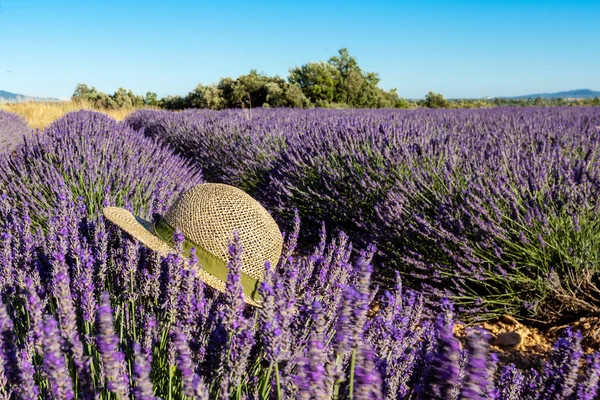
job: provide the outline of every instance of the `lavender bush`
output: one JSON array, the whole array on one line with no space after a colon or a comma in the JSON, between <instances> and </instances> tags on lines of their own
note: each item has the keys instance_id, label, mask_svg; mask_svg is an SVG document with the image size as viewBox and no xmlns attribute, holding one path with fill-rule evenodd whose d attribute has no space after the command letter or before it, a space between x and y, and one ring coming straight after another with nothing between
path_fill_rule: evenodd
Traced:
<instances>
[{"instance_id":1,"label":"lavender bush","mask_svg":"<svg viewBox=\"0 0 600 400\"><path fill-rule=\"evenodd\" d=\"M282 147L284 130L279 126L280 120L274 119L257 120L248 118L243 112L229 111L218 112L206 110L187 110L183 112L176 112L145 110L138 110L128 116L123 123L169 145L175 152L192 161L201 168L207 181L231 184L251 193L264 184L265 173L269 168Z\"/></svg>"},{"instance_id":2,"label":"lavender bush","mask_svg":"<svg viewBox=\"0 0 600 400\"><path fill-rule=\"evenodd\" d=\"M472 318L487 319L506 312L550 323L565 314L598 312L600 293L597 284L600 261L600 224L597 199L600 194L600 109L592 108L498 109L486 110L357 111L353 110L254 110L251 118L241 112L193 112L176 113L144 111L130 117L127 123L153 137L159 138L201 167L210 179L240 186L260 200L283 222L298 208L308 234L317 235L322 222L351 234L357 244L377 243L380 263L388 266L376 270L378 277L393 277L394 269L403 273L406 284L439 297L451 297L461 314L470 313Z\"/></svg>"},{"instance_id":3,"label":"lavender bush","mask_svg":"<svg viewBox=\"0 0 600 400\"><path fill-rule=\"evenodd\" d=\"M97 215L103 204L109 201L121 206L125 206L146 216L147 206L155 201L167 206L172 199L184 190L204 181L199 170L190 166L188 162L174 155L165 146L118 123L106 115L91 111L78 111L66 115L47 127L43 132L30 138L12 155L0 155L0 193L10 193L8 199L20 216L26 211L34 225L44 225L46 220L65 199L80 199L82 210L90 215Z\"/></svg>"},{"instance_id":4,"label":"lavender bush","mask_svg":"<svg viewBox=\"0 0 600 400\"><path fill-rule=\"evenodd\" d=\"M0 110L0 152L10 152L22 142L24 137L31 136L32 130L24 119L17 115L16 114Z\"/></svg>"},{"instance_id":5,"label":"lavender bush","mask_svg":"<svg viewBox=\"0 0 600 400\"><path fill-rule=\"evenodd\" d=\"M435 323L429 320L420 294L402 289L399 276L394 287L382 293L380 311L373 317L368 317L369 306L377 295L371 283L373 246L353 258L349 238L342 233L328 241L326 232L308 257L294 256L299 227L286 236L284 252L277 266L266 265L266 278L260 289L265 305L260 310L243 305L239 277L243 245L235 234L231 241L227 292L221 294L204 285L194 272L196 257L185 263L180 254L161 258L97 216L87 217L80 203L60 198L61 206L48 219L48 231L32 233L29 216L17 217L6 193L0 199L0 395L6 398L154 399L158 398L241 399L327 398L334 399L576 399L597 397L600 353L581 357L580 336L569 331L558 341L544 369L520 372L511 365L503 368L495 379L496 358L488 353L488 337L474 330L463 350L452 336L453 310L447 301ZM180 247L178 234L173 237Z\"/></svg>"}]
</instances>

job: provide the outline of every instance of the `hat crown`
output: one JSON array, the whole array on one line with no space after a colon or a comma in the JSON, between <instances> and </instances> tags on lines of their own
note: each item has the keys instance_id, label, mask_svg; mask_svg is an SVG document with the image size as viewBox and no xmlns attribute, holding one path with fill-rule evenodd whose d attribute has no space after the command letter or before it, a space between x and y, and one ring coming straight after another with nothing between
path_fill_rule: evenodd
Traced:
<instances>
[{"instance_id":1,"label":"hat crown","mask_svg":"<svg viewBox=\"0 0 600 400\"><path fill-rule=\"evenodd\" d=\"M241 190L229 185L214 183L208 183L195 186L178 197L165 214L164 218L167 223L182 232L186 238L196 243L204 249L225 262L229 261L228 243L232 240L234 231L238 232L243 249L242 256L242 272L258 280L264 280L264 261L269 261L272 265L276 265L281 254L283 242L281 233L278 226L266 209L250 196Z\"/></svg>"}]
</instances>

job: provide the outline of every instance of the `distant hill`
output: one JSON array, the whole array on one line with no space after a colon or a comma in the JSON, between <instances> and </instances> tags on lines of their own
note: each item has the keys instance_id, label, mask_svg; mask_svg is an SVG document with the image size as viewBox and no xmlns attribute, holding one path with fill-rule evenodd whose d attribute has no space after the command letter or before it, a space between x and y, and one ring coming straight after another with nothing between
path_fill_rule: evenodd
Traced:
<instances>
[{"instance_id":1,"label":"distant hill","mask_svg":"<svg viewBox=\"0 0 600 400\"><path fill-rule=\"evenodd\" d=\"M600 91L595 91L588 89L576 89L574 90L551 93L544 93L507 97L513 99L523 99L536 98L549 99L564 98L562 99L571 98L591 98L600 97Z\"/></svg>"},{"instance_id":2,"label":"distant hill","mask_svg":"<svg viewBox=\"0 0 600 400\"><path fill-rule=\"evenodd\" d=\"M63 100L55 98L43 98L18 94L13 93L2 90L0 90L0 102L20 102L35 101L58 102Z\"/></svg>"}]
</instances>

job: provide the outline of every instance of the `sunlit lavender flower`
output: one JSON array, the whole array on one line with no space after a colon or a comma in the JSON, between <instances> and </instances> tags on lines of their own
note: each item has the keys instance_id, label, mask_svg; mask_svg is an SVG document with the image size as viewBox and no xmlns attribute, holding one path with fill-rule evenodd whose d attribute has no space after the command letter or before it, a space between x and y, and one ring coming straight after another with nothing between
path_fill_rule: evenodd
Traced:
<instances>
[{"instance_id":1,"label":"sunlit lavender flower","mask_svg":"<svg viewBox=\"0 0 600 400\"><path fill-rule=\"evenodd\" d=\"M157 323L156 318L153 314L149 314L144 316L142 332L141 333L141 351L145 358L146 362L148 365L152 364L152 350L157 336Z\"/></svg>"},{"instance_id":2,"label":"sunlit lavender flower","mask_svg":"<svg viewBox=\"0 0 600 400\"><path fill-rule=\"evenodd\" d=\"M119 337L115 335L109 295L105 293L99 306L98 313L98 318L99 334L97 338L98 348L102 357L102 361L105 370L108 390L112 392L116 393L125 398L129 395L129 389L128 385L129 379L127 375L124 362L125 360L124 354L119 350Z\"/></svg>"},{"instance_id":3,"label":"sunlit lavender flower","mask_svg":"<svg viewBox=\"0 0 600 400\"><path fill-rule=\"evenodd\" d=\"M177 310L178 300L181 288L182 279L181 272L183 270L184 260L182 256L178 254L170 254L165 258L163 260L163 267L162 265L163 274L161 278L163 289L161 292L161 300L163 308L171 320L175 321L177 317ZM181 245L182 241L178 241L179 245Z\"/></svg>"},{"instance_id":4,"label":"sunlit lavender flower","mask_svg":"<svg viewBox=\"0 0 600 400\"><path fill-rule=\"evenodd\" d=\"M32 279L28 277L26 280L26 300L24 303L26 309L29 317L30 329L28 334L30 337L35 350L38 354L42 354L42 346L41 335L43 324L43 306L38 294L36 288Z\"/></svg>"},{"instance_id":5,"label":"sunlit lavender flower","mask_svg":"<svg viewBox=\"0 0 600 400\"><path fill-rule=\"evenodd\" d=\"M517 400L521 399L521 395L524 378L520 371L512 364L511 364L504 367L501 372L497 385L499 390L498 400Z\"/></svg>"},{"instance_id":6,"label":"sunlit lavender flower","mask_svg":"<svg viewBox=\"0 0 600 400\"><path fill-rule=\"evenodd\" d=\"M133 391L136 399L141 400L158 400L154 395L153 385L150 380L150 367L146 362L144 355L142 354L140 345L136 342L133 347L135 355L135 360L133 368L134 375L135 387Z\"/></svg>"},{"instance_id":7,"label":"sunlit lavender flower","mask_svg":"<svg viewBox=\"0 0 600 400\"><path fill-rule=\"evenodd\" d=\"M12 151L28 137L32 135L32 129L28 126L26 121L21 117L15 114L0 110L0 151L4 152L8 152Z\"/></svg>"},{"instance_id":8,"label":"sunlit lavender flower","mask_svg":"<svg viewBox=\"0 0 600 400\"><path fill-rule=\"evenodd\" d=\"M79 383L82 390L89 393L92 389L92 379L89 373L89 364L87 356L84 353L77 329L76 313L73 303L73 296L70 288L71 282L67 274L60 270L54 278L53 285L58 306L57 308L62 335L66 341L67 346L71 354L79 376Z\"/></svg>"},{"instance_id":9,"label":"sunlit lavender flower","mask_svg":"<svg viewBox=\"0 0 600 400\"><path fill-rule=\"evenodd\" d=\"M468 358L463 386L460 392L460 398L467 400L477 400L485 398L489 379L490 379L487 360L488 354L490 335L488 332L482 329L470 330L467 334Z\"/></svg>"},{"instance_id":10,"label":"sunlit lavender flower","mask_svg":"<svg viewBox=\"0 0 600 400\"><path fill-rule=\"evenodd\" d=\"M311 308L315 325L307 343L307 356L298 358L297 365L297 372L294 381L298 388L298 397L302 399L328 398L331 394L327 384L328 380L327 373L325 367L327 360L327 356L324 339L324 311L320 302L313 302Z\"/></svg>"},{"instance_id":11,"label":"sunlit lavender flower","mask_svg":"<svg viewBox=\"0 0 600 400\"><path fill-rule=\"evenodd\" d=\"M188 343L184 334L176 331L172 334L173 344L177 351L177 365L182 375L183 386L185 395L192 397L195 395L195 389L194 385L197 377L194 371L194 365Z\"/></svg>"},{"instance_id":12,"label":"sunlit lavender flower","mask_svg":"<svg viewBox=\"0 0 600 400\"><path fill-rule=\"evenodd\" d=\"M56 320L51 316L46 316L44 324L44 333L43 337L44 351L44 366L50 385L50 389L53 396L58 399L65 399L69 400L74 399L73 384L66 364L65 357L61 349L61 341Z\"/></svg>"},{"instance_id":13,"label":"sunlit lavender flower","mask_svg":"<svg viewBox=\"0 0 600 400\"><path fill-rule=\"evenodd\" d=\"M229 243L228 248L230 259L227 265L229 271L226 284L226 290L224 294L224 305L221 309L221 317L224 325L228 330L235 331L244 323L245 319L242 314L245 305L242 294L242 287L240 281L242 262L241 255L243 250L241 240L237 231L234 231L233 241Z\"/></svg>"},{"instance_id":14,"label":"sunlit lavender flower","mask_svg":"<svg viewBox=\"0 0 600 400\"><path fill-rule=\"evenodd\" d=\"M424 366L426 369L423 376L422 381L417 389L420 399L450 399L453 392L459 383L459 368L460 346L458 341L453 334L453 324L451 311L448 307L445 312L438 315L436 320L435 329L436 341L434 350L430 353L424 355Z\"/></svg>"},{"instance_id":15,"label":"sunlit lavender flower","mask_svg":"<svg viewBox=\"0 0 600 400\"><path fill-rule=\"evenodd\" d=\"M381 374L378 367L375 353L371 345L364 340L358 350L357 348L356 365L354 372L354 376L355 378L353 392L355 399L369 399L378 400L383 399L382 392L382 383Z\"/></svg>"},{"instance_id":16,"label":"sunlit lavender flower","mask_svg":"<svg viewBox=\"0 0 600 400\"><path fill-rule=\"evenodd\" d=\"M296 249L298 239L300 231L300 218L299 213L297 209L294 209L293 229L291 233L285 242L286 242L286 247L281 257L284 262L293 254Z\"/></svg>"},{"instance_id":17,"label":"sunlit lavender flower","mask_svg":"<svg viewBox=\"0 0 600 400\"><path fill-rule=\"evenodd\" d=\"M599 389L598 384L600 380L600 353L597 353L586 356L587 366L585 373L583 375L583 380L578 384L576 392L576 398L579 400L592 400L596 398Z\"/></svg>"},{"instance_id":18,"label":"sunlit lavender flower","mask_svg":"<svg viewBox=\"0 0 600 400\"><path fill-rule=\"evenodd\" d=\"M0 383L2 383L2 389L7 396L19 385L20 377L18 369L17 341L15 335L13 322L4 303L0 300Z\"/></svg>"},{"instance_id":19,"label":"sunlit lavender flower","mask_svg":"<svg viewBox=\"0 0 600 400\"><path fill-rule=\"evenodd\" d=\"M581 343L582 339L582 335L578 332L574 332L568 327L555 343L553 347L552 353L545 365L544 372L542 376L544 384L543 390L545 399L556 399L569 398L575 391L577 383L577 376L580 368L579 361L582 355Z\"/></svg>"},{"instance_id":20,"label":"sunlit lavender flower","mask_svg":"<svg viewBox=\"0 0 600 400\"><path fill-rule=\"evenodd\" d=\"M35 382L34 377L36 372L32 362L31 357L25 348L20 351L19 363L20 377L19 394L20 398L27 400L34 400L38 398L40 392L39 388Z\"/></svg>"}]
</instances>

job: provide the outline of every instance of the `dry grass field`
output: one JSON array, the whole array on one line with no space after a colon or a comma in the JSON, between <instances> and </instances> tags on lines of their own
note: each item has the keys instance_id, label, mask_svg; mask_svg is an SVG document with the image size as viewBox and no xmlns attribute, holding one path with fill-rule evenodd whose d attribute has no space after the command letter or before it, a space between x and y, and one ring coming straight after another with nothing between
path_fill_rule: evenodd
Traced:
<instances>
[{"instance_id":1,"label":"dry grass field","mask_svg":"<svg viewBox=\"0 0 600 400\"><path fill-rule=\"evenodd\" d=\"M55 120L69 112L76 111L82 109L92 109L106 114L119 121L135 110L134 108L128 109L104 110L100 109L96 109L86 102L75 102L70 101L66 102L35 102L13 103L4 103L0 102L0 110L4 110L22 116L28 123L31 128L36 129L41 129L47 126Z\"/></svg>"}]
</instances>

